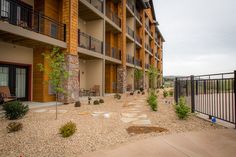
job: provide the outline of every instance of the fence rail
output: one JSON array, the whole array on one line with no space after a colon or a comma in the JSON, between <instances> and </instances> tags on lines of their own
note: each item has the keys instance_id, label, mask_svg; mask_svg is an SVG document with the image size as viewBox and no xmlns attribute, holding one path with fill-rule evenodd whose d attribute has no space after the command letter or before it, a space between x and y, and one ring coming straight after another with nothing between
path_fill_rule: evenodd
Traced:
<instances>
[{"instance_id":1,"label":"fence rail","mask_svg":"<svg viewBox=\"0 0 236 157\"><path fill-rule=\"evenodd\" d=\"M231 123L235 124L236 129L236 100L235 102L236 94L236 71L229 73L223 73L204 75L193 76L183 77L179 77L175 79L175 101L178 102L178 99L183 96L187 99L187 104L191 106L192 112L198 112L209 116L209 118L214 117L221 120Z\"/></svg>"}]
</instances>

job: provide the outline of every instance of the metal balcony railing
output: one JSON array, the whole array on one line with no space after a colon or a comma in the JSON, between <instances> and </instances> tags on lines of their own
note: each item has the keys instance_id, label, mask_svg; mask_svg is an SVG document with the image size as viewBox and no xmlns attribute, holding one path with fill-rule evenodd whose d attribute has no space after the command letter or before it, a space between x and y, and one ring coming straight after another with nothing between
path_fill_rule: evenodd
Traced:
<instances>
[{"instance_id":1,"label":"metal balcony railing","mask_svg":"<svg viewBox=\"0 0 236 157\"><path fill-rule=\"evenodd\" d=\"M133 39L134 37L134 31L128 26L126 26L127 30L127 32Z\"/></svg>"},{"instance_id":2,"label":"metal balcony railing","mask_svg":"<svg viewBox=\"0 0 236 157\"><path fill-rule=\"evenodd\" d=\"M103 13L104 9L103 10L103 5L104 1L98 0L87 0L90 4Z\"/></svg>"},{"instance_id":3,"label":"metal balcony railing","mask_svg":"<svg viewBox=\"0 0 236 157\"><path fill-rule=\"evenodd\" d=\"M116 13L112 11L111 10L109 7L106 7L106 16L111 20L117 25L120 27L121 27L121 20L118 16L117 13Z\"/></svg>"},{"instance_id":4,"label":"metal balcony railing","mask_svg":"<svg viewBox=\"0 0 236 157\"><path fill-rule=\"evenodd\" d=\"M136 16L141 23L142 21L141 16L140 15L136 8L134 10L135 17Z\"/></svg>"},{"instance_id":5,"label":"metal balcony railing","mask_svg":"<svg viewBox=\"0 0 236 157\"><path fill-rule=\"evenodd\" d=\"M141 67L142 65L142 64L141 60L137 59L134 59L134 64L137 66Z\"/></svg>"},{"instance_id":6,"label":"metal balcony railing","mask_svg":"<svg viewBox=\"0 0 236 157\"><path fill-rule=\"evenodd\" d=\"M92 51L97 52L102 54L103 50L103 42L83 32L81 32L79 31L78 41L79 47L87 49Z\"/></svg>"},{"instance_id":7,"label":"metal balcony railing","mask_svg":"<svg viewBox=\"0 0 236 157\"><path fill-rule=\"evenodd\" d=\"M126 56L126 61L131 64L134 64L134 57L128 54Z\"/></svg>"},{"instance_id":8,"label":"metal balcony railing","mask_svg":"<svg viewBox=\"0 0 236 157\"><path fill-rule=\"evenodd\" d=\"M66 41L66 25L46 16L42 13L37 12L33 10L33 8L26 7L24 6L20 3L15 1L9 0L1 0L0 3L0 21L5 21L13 25L21 27L25 29L51 37L62 41Z\"/></svg>"},{"instance_id":9,"label":"metal balcony railing","mask_svg":"<svg viewBox=\"0 0 236 157\"><path fill-rule=\"evenodd\" d=\"M106 56L108 56L116 59L121 60L121 50L110 45L111 44L106 43L105 46L105 52Z\"/></svg>"},{"instance_id":10,"label":"metal balcony railing","mask_svg":"<svg viewBox=\"0 0 236 157\"><path fill-rule=\"evenodd\" d=\"M131 9L129 10L133 10L131 11L134 12L134 4L131 4L133 3L129 0L127 0L126 2L127 6Z\"/></svg>"},{"instance_id":11,"label":"metal balcony railing","mask_svg":"<svg viewBox=\"0 0 236 157\"><path fill-rule=\"evenodd\" d=\"M150 44L146 44L145 42L145 48L152 53L152 48L148 45Z\"/></svg>"},{"instance_id":12,"label":"metal balcony railing","mask_svg":"<svg viewBox=\"0 0 236 157\"><path fill-rule=\"evenodd\" d=\"M158 53L155 53L156 58L158 58Z\"/></svg>"},{"instance_id":13,"label":"metal balcony railing","mask_svg":"<svg viewBox=\"0 0 236 157\"><path fill-rule=\"evenodd\" d=\"M142 41L140 37L136 34L135 35L135 40L140 44L142 44Z\"/></svg>"},{"instance_id":14,"label":"metal balcony railing","mask_svg":"<svg viewBox=\"0 0 236 157\"><path fill-rule=\"evenodd\" d=\"M150 34L151 34L150 26L146 24L145 23L145 27Z\"/></svg>"}]
</instances>

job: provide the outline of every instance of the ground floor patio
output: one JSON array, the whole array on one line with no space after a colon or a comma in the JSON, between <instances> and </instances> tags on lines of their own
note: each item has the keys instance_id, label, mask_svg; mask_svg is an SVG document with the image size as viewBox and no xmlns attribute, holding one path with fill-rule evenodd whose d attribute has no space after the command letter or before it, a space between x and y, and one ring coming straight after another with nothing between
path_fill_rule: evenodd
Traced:
<instances>
[{"instance_id":1,"label":"ground floor patio","mask_svg":"<svg viewBox=\"0 0 236 157\"><path fill-rule=\"evenodd\" d=\"M207 130L224 130L224 127L217 125L213 125L209 122L192 115L187 121L179 121L174 111L173 105L173 98L163 99L161 92L159 92L158 112L152 112L146 102L147 95L141 95L136 93L132 96L128 94L123 94L121 100L114 99L113 95L110 95L103 97L106 103L98 105L89 105L86 99L82 100L82 106L78 108L74 108L74 104L64 105L60 105L58 108L58 120L55 120L55 106L48 107L32 108L26 116L18 121L23 123L23 130L15 133L7 134L6 127L9 122L10 121L3 118L0 119L0 154L3 156L17 156L21 155L26 156L75 156L82 155L93 151L110 149L128 144L137 141L151 137L160 136L168 134L183 133L183 132ZM159 133L138 134L128 133L126 129L132 126L158 126L166 129L166 131ZM76 123L77 127L76 133L72 136L68 138L62 138L58 131L59 128L68 121L72 121ZM92 100L98 99L97 97Z\"/></svg>"}]
</instances>

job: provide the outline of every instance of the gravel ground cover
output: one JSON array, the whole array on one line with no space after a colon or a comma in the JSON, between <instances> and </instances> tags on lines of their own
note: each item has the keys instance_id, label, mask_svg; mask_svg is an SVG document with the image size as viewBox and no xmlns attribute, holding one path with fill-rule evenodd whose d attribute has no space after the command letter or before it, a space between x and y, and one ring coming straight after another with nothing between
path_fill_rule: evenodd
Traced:
<instances>
[{"instance_id":1,"label":"gravel ground cover","mask_svg":"<svg viewBox=\"0 0 236 157\"><path fill-rule=\"evenodd\" d=\"M104 97L105 103L98 105L88 105L84 102L81 107L75 109L74 104L59 106L58 109L66 112L59 113L58 120L55 120L55 112L46 112L54 110L54 107L43 108L45 112L35 112L32 109L23 119L17 120L23 124L23 128L21 131L13 133L7 133L6 126L10 121L3 118L0 119L0 156L3 157L11 156L13 157L22 155L23 156L38 156L42 157L47 156L77 156L84 153L102 149L108 149L112 147L116 147L123 144L154 136L159 136L165 134L170 134L178 132L184 132L211 129L223 129L223 127L216 125L212 125L210 123L195 116L191 116L188 120L182 121L178 120L174 112L173 103L173 98L163 98L160 91L158 101L158 111L156 112L151 111L147 103L143 101L148 95L139 95L127 96L126 100L124 94L121 100L117 100L110 96ZM127 106L131 105L137 103L143 102L143 106L139 108L140 114L145 114L151 122L151 126L163 127L169 131L159 133L139 134L131 135L127 133L126 129L134 124L129 123L125 123L121 121L122 113L126 112ZM58 132L59 128L68 121L72 121L76 123L77 127L76 133L72 136L68 138L63 138ZM101 113L109 114L109 116L105 116Z\"/></svg>"}]
</instances>

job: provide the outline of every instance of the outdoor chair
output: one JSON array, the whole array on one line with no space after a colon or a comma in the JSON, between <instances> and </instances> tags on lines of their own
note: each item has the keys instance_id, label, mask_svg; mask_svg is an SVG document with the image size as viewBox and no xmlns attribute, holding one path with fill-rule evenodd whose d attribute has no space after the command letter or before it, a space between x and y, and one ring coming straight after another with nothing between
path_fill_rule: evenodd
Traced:
<instances>
[{"instance_id":1,"label":"outdoor chair","mask_svg":"<svg viewBox=\"0 0 236 157\"><path fill-rule=\"evenodd\" d=\"M90 93L94 96L100 96L100 86L98 85L94 85L93 88L90 89Z\"/></svg>"},{"instance_id":2,"label":"outdoor chair","mask_svg":"<svg viewBox=\"0 0 236 157\"><path fill-rule=\"evenodd\" d=\"M3 99L3 103L11 101L17 100L17 97L16 96L12 96L11 94L8 86L0 86L0 94Z\"/></svg>"}]
</instances>

